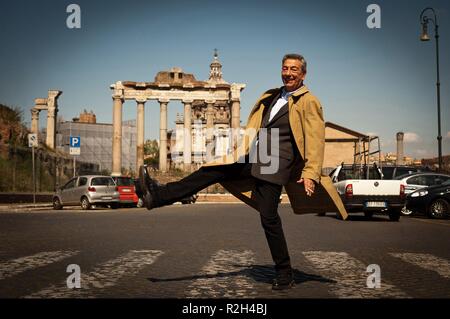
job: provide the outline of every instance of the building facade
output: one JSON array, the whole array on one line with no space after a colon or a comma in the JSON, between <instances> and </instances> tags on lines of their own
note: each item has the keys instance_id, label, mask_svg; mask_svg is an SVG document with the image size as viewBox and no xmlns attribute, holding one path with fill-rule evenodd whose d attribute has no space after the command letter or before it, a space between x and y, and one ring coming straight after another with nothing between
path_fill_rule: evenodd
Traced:
<instances>
[{"instance_id":1,"label":"building facade","mask_svg":"<svg viewBox=\"0 0 450 319\"><path fill-rule=\"evenodd\" d=\"M207 143L208 133L205 117L205 114L200 111L196 113L196 117L192 119L191 132L187 139L191 145L191 165L192 169L198 169L200 166L208 161L208 156L215 157L219 157L231 153L233 142L233 137L230 125L229 109L225 106L220 106L217 111L214 117L213 135L210 143ZM175 129L171 131L168 137L170 141L169 155L171 168L184 169L184 152L186 148L185 129L184 125L185 120L183 115L177 114L175 125ZM242 138L245 130L241 127L238 132L238 141ZM210 146L210 150L207 149Z\"/></svg>"},{"instance_id":2,"label":"building facade","mask_svg":"<svg viewBox=\"0 0 450 319\"><path fill-rule=\"evenodd\" d=\"M56 138L57 149L65 153L69 154L69 148L70 136L79 136L81 141L80 145L81 149L77 160L90 163L97 164L100 171L112 172L112 151L113 125L104 123L96 123L95 114L86 112L80 113L80 118L76 118L72 121L58 122ZM128 174L136 172L136 122L133 120L122 122L122 173Z\"/></svg>"}]
</instances>

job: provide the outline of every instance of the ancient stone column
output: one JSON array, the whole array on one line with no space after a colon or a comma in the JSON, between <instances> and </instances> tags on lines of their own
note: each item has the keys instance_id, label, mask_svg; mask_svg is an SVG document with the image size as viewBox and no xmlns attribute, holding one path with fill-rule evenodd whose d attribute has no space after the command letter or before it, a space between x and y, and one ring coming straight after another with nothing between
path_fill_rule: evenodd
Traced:
<instances>
[{"instance_id":1,"label":"ancient stone column","mask_svg":"<svg viewBox=\"0 0 450 319\"><path fill-rule=\"evenodd\" d=\"M184 106L184 147L183 152L184 166L184 170L186 171L190 171L191 169L191 164L192 160L191 156L192 150L192 142L191 113L191 109L193 101L191 100L183 100Z\"/></svg>"},{"instance_id":2,"label":"ancient stone column","mask_svg":"<svg viewBox=\"0 0 450 319\"><path fill-rule=\"evenodd\" d=\"M232 103L232 108L231 112L232 116L231 121L231 127L235 129L239 129L240 127L240 101L238 100L233 100Z\"/></svg>"},{"instance_id":3,"label":"ancient stone column","mask_svg":"<svg viewBox=\"0 0 450 319\"><path fill-rule=\"evenodd\" d=\"M232 83L230 90L231 90L230 99L232 103L231 108L231 125L233 134L232 139L232 146L235 150L238 146L238 143L240 135L240 101L241 91L245 88L245 84L236 83Z\"/></svg>"},{"instance_id":4,"label":"ancient stone column","mask_svg":"<svg viewBox=\"0 0 450 319\"><path fill-rule=\"evenodd\" d=\"M47 106L47 134L46 143L49 148L55 149L56 129L56 117L58 113L58 108L56 100L62 92L54 90L48 91Z\"/></svg>"},{"instance_id":5,"label":"ancient stone column","mask_svg":"<svg viewBox=\"0 0 450 319\"><path fill-rule=\"evenodd\" d=\"M39 115L40 111L36 109L31 109L31 121L32 119L31 126L31 132L37 134L38 134L39 130Z\"/></svg>"},{"instance_id":6,"label":"ancient stone column","mask_svg":"<svg viewBox=\"0 0 450 319\"><path fill-rule=\"evenodd\" d=\"M54 149L55 147L55 129L56 121L55 116L56 118L56 112L55 108L49 108L47 111L47 118L46 139L46 144L50 149Z\"/></svg>"},{"instance_id":7,"label":"ancient stone column","mask_svg":"<svg viewBox=\"0 0 450 319\"><path fill-rule=\"evenodd\" d=\"M56 131L56 124L57 110L58 112L57 105L57 98L61 95L62 91L52 90L48 90L47 109L47 133L46 142L47 146L51 149L55 149Z\"/></svg>"},{"instance_id":8,"label":"ancient stone column","mask_svg":"<svg viewBox=\"0 0 450 319\"><path fill-rule=\"evenodd\" d=\"M214 119L214 107L215 101L206 101L207 105L206 118L206 124L207 128L206 141L207 144L211 142L213 139Z\"/></svg>"},{"instance_id":9,"label":"ancient stone column","mask_svg":"<svg viewBox=\"0 0 450 319\"><path fill-rule=\"evenodd\" d=\"M239 138L240 128L240 100L238 99L236 100L232 100L231 118L232 146L236 150L237 146Z\"/></svg>"},{"instance_id":10,"label":"ancient stone column","mask_svg":"<svg viewBox=\"0 0 450 319\"><path fill-rule=\"evenodd\" d=\"M112 176L121 176L121 166L122 144L122 110L123 100L121 96L113 96L113 130L112 153Z\"/></svg>"},{"instance_id":11,"label":"ancient stone column","mask_svg":"<svg viewBox=\"0 0 450 319\"><path fill-rule=\"evenodd\" d=\"M141 100L137 100L137 143L136 164L137 177L138 175L140 166L144 165L144 135L145 131L144 126L145 121L144 110L144 106L146 101L147 100L143 99Z\"/></svg>"},{"instance_id":12,"label":"ancient stone column","mask_svg":"<svg viewBox=\"0 0 450 319\"><path fill-rule=\"evenodd\" d=\"M160 171L165 172L167 171L167 107L169 100L159 100L160 104L160 138L159 161L159 167Z\"/></svg>"}]
</instances>

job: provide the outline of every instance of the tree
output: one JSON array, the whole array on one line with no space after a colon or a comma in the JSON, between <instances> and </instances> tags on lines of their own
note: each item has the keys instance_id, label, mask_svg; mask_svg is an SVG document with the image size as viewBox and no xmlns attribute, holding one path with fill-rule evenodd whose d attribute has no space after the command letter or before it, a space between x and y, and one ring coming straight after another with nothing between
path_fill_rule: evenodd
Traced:
<instances>
[{"instance_id":1,"label":"tree","mask_svg":"<svg viewBox=\"0 0 450 319\"><path fill-rule=\"evenodd\" d=\"M146 140L146 141L144 145L144 163L156 169L159 165L159 148L158 141L156 140Z\"/></svg>"}]
</instances>

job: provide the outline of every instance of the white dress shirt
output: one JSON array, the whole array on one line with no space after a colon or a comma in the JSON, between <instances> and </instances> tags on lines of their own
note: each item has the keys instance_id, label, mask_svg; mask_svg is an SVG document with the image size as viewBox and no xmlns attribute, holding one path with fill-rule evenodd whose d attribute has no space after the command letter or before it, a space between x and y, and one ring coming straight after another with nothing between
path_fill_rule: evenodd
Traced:
<instances>
[{"instance_id":1,"label":"white dress shirt","mask_svg":"<svg viewBox=\"0 0 450 319\"><path fill-rule=\"evenodd\" d=\"M288 92L283 88L281 93L280 97L272 108L270 113L269 122L273 119L273 118L279 111L288 101L289 96L293 94L300 89L300 88L294 91Z\"/></svg>"},{"instance_id":2,"label":"white dress shirt","mask_svg":"<svg viewBox=\"0 0 450 319\"><path fill-rule=\"evenodd\" d=\"M289 96L290 96L299 90L301 87L297 89L297 90L289 92L285 91L285 90L283 87L280 97L272 108L270 114L269 119L269 123L278 112L288 101ZM256 146L259 142L257 138L255 145Z\"/></svg>"}]
</instances>

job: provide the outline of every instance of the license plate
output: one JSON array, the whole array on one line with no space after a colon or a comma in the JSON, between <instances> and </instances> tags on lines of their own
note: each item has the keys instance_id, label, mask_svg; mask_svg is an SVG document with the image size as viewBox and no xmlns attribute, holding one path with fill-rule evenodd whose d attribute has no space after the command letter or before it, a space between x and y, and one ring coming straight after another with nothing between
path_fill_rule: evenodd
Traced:
<instances>
[{"instance_id":1,"label":"license plate","mask_svg":"<svg viewBox=\"0 0 450 319\"><path fill-rule=\"evenodd\" d=\"M111 197L102 197L102 199L106 200L110 200L113 198Z\"/></svg>"},{"instance_id":2,"label":"license plate","mask_svg":"<svg viewBox=\"0 0 450 319\"><path fill-rule=\"evenodd\" d=\"M376 202L370 201L372 202L366 202L365 205L367 207L383 207L383 208L387 207L386 202Z\"/></svg>"},{"instance_id":3,"label":"license plate","mask_svg":"<svg viewBox=\"0 0 450 319\"><path fill-rule=\"evenodd\" d=\"M126 192L131 192L131 189L124 189L121 191Z\"/></svg>"}]
</instances>

